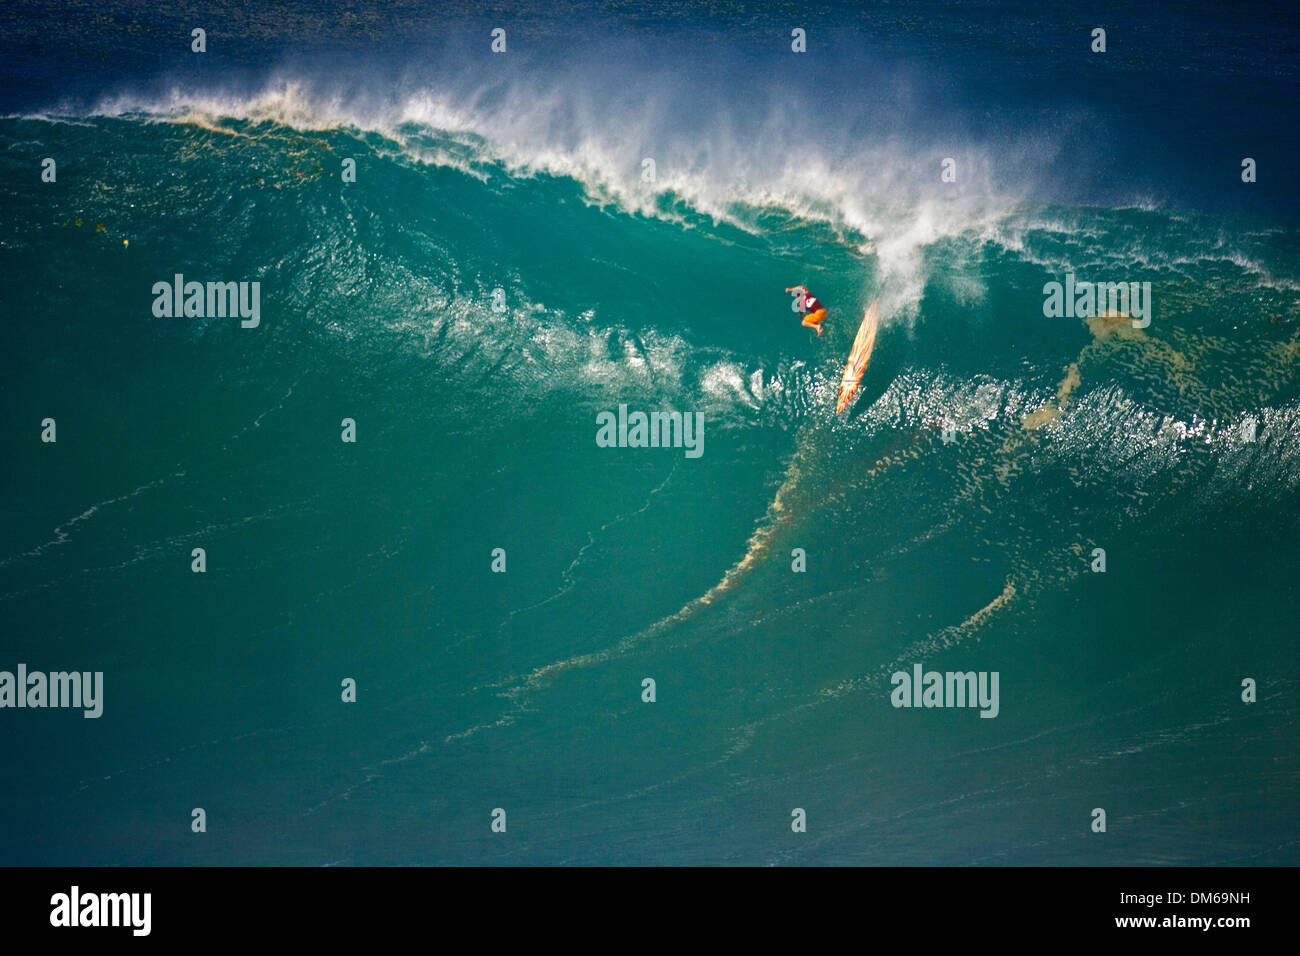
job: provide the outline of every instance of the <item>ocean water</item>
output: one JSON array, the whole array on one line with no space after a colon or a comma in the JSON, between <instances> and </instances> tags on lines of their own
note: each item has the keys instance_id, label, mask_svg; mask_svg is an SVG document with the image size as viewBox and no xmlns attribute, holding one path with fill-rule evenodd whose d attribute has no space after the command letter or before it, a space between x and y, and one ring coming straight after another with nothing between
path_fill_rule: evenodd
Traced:
<instances>
[{"instance_id":1,"label":"ocean water","mask_svg":"<svg viewBox=\"0 0 1300 956\"><path fill-rule=\"evenodd\" d=\"M0 670L103 672L103 712L0 708L0 862L11 864L1293 864L1300 860L1296 607L1300 554L1300 261L1295 24L1285 7L1238 13L1129 4L1044 11L1036 5L795 5L259 6L258 11L18 4L0 13L0 294L4 315ZM701 413L703 449L598 447L597 415L620 407ZM1151 283L1151 322L1044 315L1044 284L1078 280ZM893 673L926 670L998 673L998 710L893 707ZM156 316L154 284L187 280L260 282L260 318ZM864 307L880 297L883 326L859 395L844 415L833 414L840 373ZM804 282L831 308L824 337L801 328L783 288ZM809 53L790 52L791 28L808 30ZM1088 50L1094 25L1108 29L1107 53ZM189 51L193 26L207 29L207 53ZM507 30L507 52L489 51L495 26Z\"/></svg>"}]
</instances>

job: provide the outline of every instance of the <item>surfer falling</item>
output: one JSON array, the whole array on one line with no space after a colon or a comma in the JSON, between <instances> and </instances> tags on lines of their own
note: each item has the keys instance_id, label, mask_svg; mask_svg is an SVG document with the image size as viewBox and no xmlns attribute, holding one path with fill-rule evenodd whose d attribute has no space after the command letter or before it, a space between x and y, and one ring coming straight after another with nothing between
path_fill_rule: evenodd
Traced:
<instances>
[{"instance_id":1,"label":"surfer falling","mask_svg":"<svg viewBox=\"0 0 1300 956\"><path fill-rule=\"evenodd\" d=\"M836 413L841 413L848 406L857 390L869 361L876 337L879 299L875 299L868 308L858 331L842 377ZM786 293L795 293L794 309L804 314L802 325L815 329L819 338L823 334L822 323L828 314L825 306L802 285L785 289Z\"/></svg>"},{"instance_id":2,"label":"surfer falling","mask_svg":"<svg viewBox=\"0 0 1300 956\"><path fill-rule=\"evenodd\" d=\"M801 284L784 290L788 293L797 293L796 298L793 304L794 309L803 314L802 325L816 330L818 337L822 335L823 331L821 324L827 316L827 308Z\"/></svg>"}]
</instances>

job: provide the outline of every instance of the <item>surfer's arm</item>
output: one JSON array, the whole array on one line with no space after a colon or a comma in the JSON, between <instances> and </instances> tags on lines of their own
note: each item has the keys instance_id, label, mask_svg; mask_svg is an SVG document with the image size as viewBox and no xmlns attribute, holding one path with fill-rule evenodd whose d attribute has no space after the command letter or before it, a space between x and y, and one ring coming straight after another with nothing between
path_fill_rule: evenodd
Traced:
<instances>
[{"instance_id":1,"label":"surfer's arm","mask_svg":"<svg viewBox=\"0 0 1300 956\"><path fill-rule=\"evenodd\" d=\"M797 291L807 291L805 287L800 285L794 287L786 288L785 292L789 293Z\"/></svg>"}]
</instances>

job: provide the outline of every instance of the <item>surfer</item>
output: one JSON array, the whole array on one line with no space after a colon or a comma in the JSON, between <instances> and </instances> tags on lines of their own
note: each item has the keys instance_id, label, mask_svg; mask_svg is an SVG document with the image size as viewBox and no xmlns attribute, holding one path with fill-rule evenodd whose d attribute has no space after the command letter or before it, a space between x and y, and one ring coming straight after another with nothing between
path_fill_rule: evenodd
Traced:
<instances>
[{"instance_id":1,"label":"surfer","mask_svg":"<svg viewBox=\"0 0 1300 956\"><path fill-rule=\"evenodd\" d=\"M821 324L827 316L827 308L801 284L784 290L788 293L798 293L794 306L797 311L804 313L801 325L816 329L818 337L822 336L823 330Z\"/></svg>"}]
</instances>

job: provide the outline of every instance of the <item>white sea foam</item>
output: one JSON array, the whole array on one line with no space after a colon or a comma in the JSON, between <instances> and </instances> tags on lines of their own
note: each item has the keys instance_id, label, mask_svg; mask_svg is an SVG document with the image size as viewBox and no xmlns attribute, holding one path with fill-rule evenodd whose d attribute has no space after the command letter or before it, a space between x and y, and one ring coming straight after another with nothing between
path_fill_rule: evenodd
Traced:
<instances>
[{"instance_id":1,"label":"white sea foam","mask_svg":"<svg viewBox=\"0 0 1300 956\"><path fill-rule=\"evenodd\" d=\"M681 203L699 215L754 231L757 211L772 209L803 220L825 223L875 257L885 318L914 312L926 279L923 249L946 237L985 230L1014 207L1014 197L1002 195L992 186L992 158L979 149L948 146L930 159L931 144L897 139L809 143L792 134L788 105L775 97L768 115L738 127L723 111L715 116L681 90L650 99L644 90L624 91L604 101L567 76L551 83L455 92L424 88L385 98L317 89L299 80L279 78L252 95L170 88L149 95L121 94L104 97L93 109L95 115L187 124L203 128L263 135L262 124L278 124L308 131L332 130L383 136L411 161L449 167L480 175L495 167L517 177L544 174L567 177L580 184L589 200L641 215L681 220ZM946 153L957 159L957 183L940 183L939 160ZM680 122L684 105L702 117L695 123ZM655 160L654 181L643 179L645 158Z\"/></svg>"}]
</instances>

